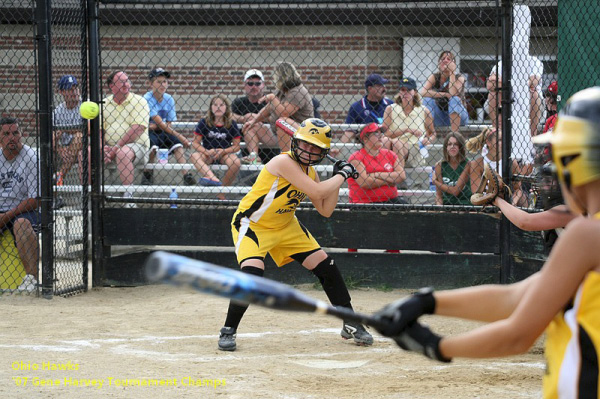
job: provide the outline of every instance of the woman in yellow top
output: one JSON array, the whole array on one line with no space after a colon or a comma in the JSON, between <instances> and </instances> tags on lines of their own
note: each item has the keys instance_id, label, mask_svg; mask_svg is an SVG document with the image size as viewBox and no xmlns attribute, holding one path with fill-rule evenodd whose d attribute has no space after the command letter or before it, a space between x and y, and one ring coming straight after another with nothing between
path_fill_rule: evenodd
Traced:
<instances>
[{"instance_id":1,"label":"woman in yellow top","mask_svg":"<svg viewBox=\"0 0 600 399\"><path fill-rule=\"evenodd\" d=\"M236 255L242 272L262 277L264 273L264 259L268 252L279 267L295 260L316 275L329 299L334 306L351 308L351 299L340 272L335 263L322 249L310 233L296 218L295 211L300 202L308 196L318 212L325 217L331 216L337 204L340 187L356 170L349 162L339 161L335 164L333 177L321 183L313 166L323 160L329 151L331 139L331 126L319 119L304 120L292 138L291 150L275 157L265 165L249 193L242 199L232 219L232 232ZM235 335L247 306L231 300L224 328L220 331L218 346L220 350L231 351L236 349ZM344 321L341 336L346 339L353 338L358 345L372 345L373 339L361 324Z\"/></svg>"},{"instance_id":2,"label":"woman in yellow top","mask_svg":"<svg viewBox=\"0 0 600 399\"><path fill-rule=\"evenodd\" d=\"M539 272L520 282L509 285L489 285L439 292L425 291L387 306L378 314L392 323L382 333L393 337L402 348L417 351L437 360L448 361L454 357L486 358L512 355L526 352L545 330L547 367L543 380L544 398L600 398L600 248L598 244L600 240L600 86L577 92L567 103L559 115L554 133L535 137L534 142L549 140L555 169L567 207L572 213L584 216L574 218L556 242L545 265ZM414 320L426 313L477 320L491 323L460 335L441 338Z\"/></svg>"}]
</instances>

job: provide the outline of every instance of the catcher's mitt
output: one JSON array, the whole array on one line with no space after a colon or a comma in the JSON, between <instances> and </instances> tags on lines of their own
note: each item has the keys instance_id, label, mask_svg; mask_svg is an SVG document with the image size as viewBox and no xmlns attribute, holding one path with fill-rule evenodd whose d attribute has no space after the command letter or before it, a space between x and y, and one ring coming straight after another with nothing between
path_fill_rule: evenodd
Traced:
<instances>
[{"instance_id":1,"label":"catcher's mitt","mask_svg":"<svg viewBox=\"0 0 600 399\"><path fill-rule=\"evenodd\" d=\"M484 171L481 180L477 190L470 198L471 203L476 206L485 206L491 204L497 196L504 198L505 190L508 190L500 176L484 161Z\"/></svg>"}]
</instances>

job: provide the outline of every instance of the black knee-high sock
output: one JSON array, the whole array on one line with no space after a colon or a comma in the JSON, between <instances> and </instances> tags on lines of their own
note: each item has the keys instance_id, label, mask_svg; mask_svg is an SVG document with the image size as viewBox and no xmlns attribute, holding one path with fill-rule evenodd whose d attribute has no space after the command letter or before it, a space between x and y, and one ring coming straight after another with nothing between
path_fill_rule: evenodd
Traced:
<instances>
[{"instance_id":1,"label":"black knee-high sock","mask_svg":"<svg viewBox=\"0 0 600 399\"><path fill-rule=\"evenodd\" d=\"M225 323L225 327L231 327L237 329L242 318L248 307L248 304L244 304L231 300L229 306L228 311ZM242 272L257 276L262 277L264 273L264 270L253 266L246 266L241 268Z\"/></svg>"},{"instance_id":2,"label":"black knee-high sock","mask_svg":"<svg viewBox=\"0 0 600 399\"><path fill-rule=\"evenodd\" d=\"M348 291L342 276L333 259L328 257L318 264L312 271L319 280L326 294L332 305L344 307L352 309L351 302L351 298Z\"/></svg>"}]
</instances>

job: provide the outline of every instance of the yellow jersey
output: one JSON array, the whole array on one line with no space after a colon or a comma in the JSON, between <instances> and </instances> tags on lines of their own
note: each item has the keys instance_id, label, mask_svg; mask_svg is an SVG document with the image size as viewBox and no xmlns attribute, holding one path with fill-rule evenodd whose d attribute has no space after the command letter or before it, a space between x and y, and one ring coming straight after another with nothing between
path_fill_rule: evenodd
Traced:
<instances>
[{"instance_id":1,"label":"yellow jersey","mask_svg":"<svg viewBox=\"0 0 600 399\"><path fill-rule=\"evenodd\" d=\"M556 315L546 330L546 335L545 353L547 366L543 381L544 399L578 399L587 398L600 399L600 373L599 369L600 355L600 273L593 271L589 271L583 280L569 306Z\"/></svg>"},{"instance_id":2,"label":"yellow jersey","mask_svg":"<svg viewBox=\"0 0 600 399\"><path fill-rule=\"evenodd\" d=\"M294 219L297 206L307 197L306 193L300 190L282 177L275 176L268 171L266 167L263 167L250 191L242 199L233 217L232 224L238 223L242 218L247 217L250 221L251 225L256 225L262 228L271 229L279 229L285 227ZM309 166L305 171L312 180L316 180L316 173L313 167ZM285 152L287 155L291 157L291 152Z\"/></svg>"}]
</instances>

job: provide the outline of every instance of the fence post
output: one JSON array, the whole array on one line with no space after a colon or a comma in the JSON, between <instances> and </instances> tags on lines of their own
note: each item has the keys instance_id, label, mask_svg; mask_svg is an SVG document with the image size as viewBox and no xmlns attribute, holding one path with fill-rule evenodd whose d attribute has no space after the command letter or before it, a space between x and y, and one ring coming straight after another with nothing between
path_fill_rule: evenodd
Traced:
<instances>
[{"instance_id":1,"label":"fence post","mask_svg":"<svg viewBox=\"0 0 600 399\"><path fill-rule=\"evenodd\" d=\"M81 37L80 41L81 49L82 77L81 75L81 93L82 99L87 99L90 97L89 92L89 67L88 63L89 49L88 41L89 37L88 31L89 27L87 0L80 0L81 16ZM82 276L84 288L89 286L88 276L89 268L89 252L90 244L88 239L90 231L89 220L89 192L88 185L82 184L82 237L84 237L82 244L82 266L83 274ZM82 149L89 147L89 126L85 122L82 127ZM87 161L81 165L85 172L87 172ZM87 155L87 150L80 155ZM84 176L88 173L82 173Z\"/></svg>"},{"instance_id":2,"label":"fence post","mask_svg":"<svg viewBox=\"0 0 600 399\"><path fill-rule=\"evenodd\" d=\"M37 66L38 74L38 104L38 118L40 173L39 177L41 191L39 195L41 199L41 236L42 246L41 250L42 272L42 294L44 298L51 299L53 295L54 269L54 243L52 217L52 202L53 198L52 191L52 151L51 147L52 139L52 94L51 85L52 79L51 64L50 0L37 0L35 15L37 30L35 38L38 62Z\"/></svg>"},{"instance_id":3,"label":"fence post","mask_svg":"<svg viewBox=\"0 0 600 399\"><path fill-rule=\"evenodd\" d=\"M512 0L502 0L502 79L502 85L501 89L502 97L502 111L501 115L502 123L502 135L503 139L502 152L502 159L504 160L501 173L507 184L511 185L511 144L512 146L511 127L512 93L511 86L512 51L511 52L512 39ZM510 243L510 230L511 226L509 221L503 214L500 225L499 244L501 259L500 282L504 284L508 283L511 272Z\"/></svg>"},{"instance_id":4,"label":"fence post","mask_svg":"<svg viewBox=\"0 0 600 399\"><path fill-rule=\"evenodd\" d=\"M102 284L104 279L104 250L102 238L101 190L102 180L102 169L103 161L101 157L100 136L100 118L91 119L90 145L92 174L91 178L92 188L91 198L92 216L92 282L93 286L98 286ZM99 103L100 101L100 89L99 85L100 77L99 52L98 17L97 0L87 0L89 67L90 100Z\"/></svg>"}]
</instances>

